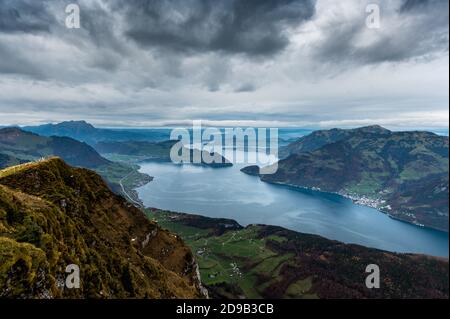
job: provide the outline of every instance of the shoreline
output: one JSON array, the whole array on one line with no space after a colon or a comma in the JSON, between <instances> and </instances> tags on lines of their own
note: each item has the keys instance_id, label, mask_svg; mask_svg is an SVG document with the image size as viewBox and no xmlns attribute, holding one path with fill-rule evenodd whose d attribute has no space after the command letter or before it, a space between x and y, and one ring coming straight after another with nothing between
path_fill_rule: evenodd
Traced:
<instances>
[{"instance_id":1,"label":"shoreline","mask_svg":"<svg viewBox=\"0 0 450 319\"><path fill-rule=\"evenodd\" d=\"M427 226L423 224L413 222L406 219L403 219L393 215L389 212L376 205L378 203L384 204L383 200L372 199L364 196L359 197L358 195L353 194L353 195L342 192L338 192L326 191L322 190L318 187L312 187L300 186L283 182L278 182L266 181L259 179L263 182L274 185L285 186L295 189L300 190L306 190L321 193L337 195L350 200L356 205L365 207L372 208L394 220L402 222L418 227L435 231L438 231L449 235L449 232L444 230L432 227ZM373 202L368 204L365 203L368 200Z\"/></svg>"},{"instance_id":2,"label":"shoreline","mask_svg":"<svg viewBox=\"0 0 450 319\"><path fill-rule=\"evenodd\" d=\"M405 251L398 251L381 248L373 246L368 246L354 242L349 242L341 240L330 238L320 234L303 232L298 230L292 229L288 227L277 225L266 224L262 223L252 223L245 225L240 223L234 219L229 219L227 218L223 219L219 217L211 217L209 216L191 212L183 212L175 211L168 209L163 209L155 207L147 206L143 208L146 215L148 210L149 213L162 212L168 214L173 215L173 220L177 220L181 216L190 216L194 218L198 218L210 220L219 221L216 223L220 224L219 220L220 221L229 221L232 226L243 229L248 229L255 226L261 226L282 229L289 232L301 235L316 236L327 240L341 243L345 245L364 247L364 248L387 252L400 255L406 255L425 256L431 258L441 259L445 261L449 261L449 255L434 255L429 253Z\"/></svg>"},{"instance_id":3,"label":"shoreline","mask_svg":"<svg viewBox=\"0 0 450 319\"><path fill-rule=\"evenodd\" d=\"M354 245L358 245L364 247L382 250L400 254L414 254L430 256L435 257L445 258L449 258L448 255L439 255L421 252L410 251L402 252L404 251L390 250L385 248L381 248L374 246L369 246L365 245L355 242L349 242L327 237L317 233L310 233L304 232L284 226L269 224L259 223L255 224L259 224L269 226L278 227L297 233L302 234L306 234L315 235L331 240L335 240L341 242L345 244ZM138 193L135 188L133 188L143 205L138 208L145 209L154 209L162 211L168 211L173 213L180 214L195 216L201 216L207 218L220 219L220 217L213 217L193 211L190 212L182 210L183 211L174 211L169 209L161 208L156 207L152 205L148 206L144 204L143 200L140 198ZM275 185L283 186L291 188L295 190L302 190L311 191L319 193L326 193L339 196L348 199L352 200L353 203L357 205L366 207L373 208L366 205L359 204L354 202L351 198L347 197L335 192L328 192L320 190L317 188L312 188L297 186L279 182L277 183L267 182L267 183ZM427 227L421 227L400 219L394 217L385 212L383 212L377 209L379 211L376 213L382 213L394 220L416 226L422 228L420 229L426 228L433 231L437 231L444 234L444 235L448 235L448 233L440 230ZM248 225L242 224L244 228L256 223L250 223ZM234 218L233 220L238 223Z\"/></svg>"}]
</instances>

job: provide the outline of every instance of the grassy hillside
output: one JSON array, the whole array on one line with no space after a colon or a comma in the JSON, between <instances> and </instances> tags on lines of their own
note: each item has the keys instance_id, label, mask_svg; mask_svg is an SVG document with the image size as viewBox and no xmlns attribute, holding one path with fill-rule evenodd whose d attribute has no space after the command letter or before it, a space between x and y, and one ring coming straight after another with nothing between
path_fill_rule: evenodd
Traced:
<instances>
[{"instance_id":1,"label":"grassy hillside","mask_svg":"<svg viewBox=\"0 0 450 319\"><path fill-rule=\"evenodd\" d=\"M160 228L144 216L142 212L111 192L100 177L92 171L70 167L57 157L48 160L25 164L0 171L0 297L8 298L193 298L201 296L196 269L196 265L191 252L178 237ZM81 285L79 289L64 289L65 267L70 264L76 264L80 267Z\"/></svg>"},{"instance_id":2,"label":"grassy hillside","mask_svg":"<svg viewBox=\"0 0 450 319\"><path fill-rule=\"evenodd\" d=\"M157 221L161 226L179 234L192 249L199 264L202 280L212 296L218 298L385 298L448 298L448 260L429 257L421 255L399 254L329 240L319 236L303 234L272 226L252 225L245 228L230 220L216 219L150 209L146 212L150 219ZM381 277L381 289L368 289L365 284L366 274L365 269L368 264L376 264L380 267Z\"/></svg>"},{"instance_id":3,"label":"grassy hillside","mask_svg":"<svg viewBox=\"0 0 450 319\"><path fill-rule=\"evenodd\" d=\"M138 172L138 166L124 163L119 163L108 160L103 157L93 148L87 144L68 137L61 137L57 136L47 137L24 131L18 128L5 128L0 130L0 169L10 166L51 156L57 156L61 158L71 165L92 169L105 178L111 188L116 192L130 198L132 202L139 204L138 196L133 189L151 181L151 177L145 174Z\"/></svg>"},{"instance_id":4,"label":"grassy hillside","mask_svg":"<svg viewBox=\"0 0 450 319\"><path fill-rule=\"evenodd\" d=\"M439 136L429 132L392 132L380 127L367 127L362 129L319 131L300 139L288 147L291 153L288 157L279 161L277 173L270 175L262 175L261 179L268 182L286 184L302 187L315 188L325 191L336 192L350 197L359 203L380 209L399 219L441 230L448 231L448 180L449 150L448 137ZM255 175L257 171L255 167L243 168L244 172Z\"/></svg>"},{"instance_id":5,"label":"grassy hillside","mask_svg":"<svg viewBox=\"0 0 450 319\"><path fill-rule=\"evenodd\" d=\"M336 128L328 130L321 130L315 131L290 143L279 150L279 157L283 159L291 155L305 153L314 151L326 145L340 141L350 137L355 134L361 133L366 134L377 134L379 135L390 134L390 131L379 126L376 125L353 129L338 129Z\"/></svg>"},{"instance_id":6,"label":"grassy hillside","mask_svg":"<svg viewBox=\"0 0 450 319\"><path fill-rule=\"evenodd\" d=\"M46 137L27 132L17 128L5 128L0 130L0 152L9 155L26 160L33 160L40 157L44 157L52 155L62 157L71 165L92 168L110 164L110 162L101 156L90 146L82 142L66 137Z\"/></svg>"}]
</instances>

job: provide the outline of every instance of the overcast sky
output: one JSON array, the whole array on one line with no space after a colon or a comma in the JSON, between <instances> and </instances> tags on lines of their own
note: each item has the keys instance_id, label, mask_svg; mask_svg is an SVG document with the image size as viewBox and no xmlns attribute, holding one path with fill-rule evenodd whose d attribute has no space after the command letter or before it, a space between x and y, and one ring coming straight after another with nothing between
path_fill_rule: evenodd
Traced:
<instances>
[{"instance_id":1,"label":"overcast sky","mask_svg":"<svg viewBox=\"0 0 450 319\"><path fill-rule=\"evenodd\" d=\"M192 120L202 119L205 124L218 126L233 125L320 127L352 127L378 123L390 128L447 128L449 118L449 0L380 0L380 28L368 28L366 24L366 5L378 1L352 0L178 0L88 0L72 1L0 0L0 125L22 125L83 119L100 126L150 126L192 124ZM66 17L65 8L71 2L79 4L81 12L81 29L68 29L65 24Z\"/></svg>"}]
</instances>

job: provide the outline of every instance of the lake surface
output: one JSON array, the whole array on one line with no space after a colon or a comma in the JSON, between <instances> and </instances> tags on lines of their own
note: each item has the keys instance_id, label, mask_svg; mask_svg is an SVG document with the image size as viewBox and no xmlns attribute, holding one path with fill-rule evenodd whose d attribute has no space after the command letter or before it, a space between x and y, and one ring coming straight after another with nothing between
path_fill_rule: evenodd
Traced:
<instances>
[{"instance_id":1,"label":"lake surface","mask_svg":"<svg viewBox=\"0 0 450 319\"><path fill-rule=\"evenodd\" d=\"M317 234L330 239L398 252L412 252L449 257L449 239L447 233L421 227L395 220L374 209L354 204L351 200L342 197L338 195L307 190L301 190L262 182L256 177L243 174L239 169L246 165L237 165L227 168L211 168L200 166L150 162L141 164L141 171L155 177L154 181L136 190L146 206L213 217L229 218L238 221L241 225L256 224L278 225L299 232Z\"/></svg>"}]
</instances>

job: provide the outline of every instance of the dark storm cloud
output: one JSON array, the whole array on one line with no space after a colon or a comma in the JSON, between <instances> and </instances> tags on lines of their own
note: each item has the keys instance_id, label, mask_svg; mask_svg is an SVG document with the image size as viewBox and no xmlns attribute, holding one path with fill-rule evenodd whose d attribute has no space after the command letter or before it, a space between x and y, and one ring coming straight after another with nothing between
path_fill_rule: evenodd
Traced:
<instances>
[{"instance_id":1,"label":"dark storm cloud","mask_svg":"<svg viewBox=\"0 0 450 319\"><path fill-rule=\"evenodd\" d=\"M195 119L219 120L232 125L240 120L285 123L301 122L319 123L322 119L333 123L374 123L379 117L381 106L387 121L441 123L448 117L448 78L445 73L448 69L448 1L381 0L381 29L369 30L365 24L365 4L376 0L160 0L0 0L0 120L17 123L86 118L102 124L133 125L162 125ZM66 29L64 22L66 18L65 6L70 3L80 4L81 29ZM337 74L337 80L329 75Z\"/></svg>"},{"instance_id":2,"label":"dark storm cloud","mask_svg":"<svg viewBox=\"0 0 450 319\"><path fill-rule=\"evenodd\" d=\"M87 9L81 5L80 10L80 19L82 22L82 28L87 31L88 35L86 40L88 40L94 44L98 48L104 48L112 50L116 53L122 54L122 55L126 54L126 44L121 35L122 30L113 31L116 24L116 18L111 10L106 6L101 6L94 2L93 1L88 9Z\"/></svg>"},{"instance_id":3,"label":"dark storm cloud","mask_svg":"<svg viewBox=\"0 0 450 319\"><path fill-rule=\"evenodd\" d=\"M400 62L415 59L423 59L432 58L433 54L448 52L449 30L449 0L406 0L401 3L397 13L389 12L387 7L380 1L381 24L380 29L369 30L366 25L364 11L361 11L361 18L350 21L338 20L328 26L329 30L324 32L324 39L314 46L316 50L312 53L320 60L326 62L337 62L345 64L377 64L385 62ZM368 43L364 43L365 39L369 39Z\"/></svg>"},{"instance_id":4,"label":"dark storm cloud","mask_svg":"<svg viewBox=\"0 0 450 319\"><path fill-rule=\"evenodd\" d=\"M121 3L118 7L126 11L129 23L126 34L132 39L141 45L147 47L158 47L178 52L210 52L243 53L249 55L272 55L284 49L289 43L289 39L286 33L286 28L298 26L303 22L312 18L315 12L315 0L272 0L268 1L254 0L187 0L156 0L152 1L138 0L133 0Z\"/></svg>"},{"instance_id":5,"label":"dark storm cloud","mask_svg":"<svg viewBox=\"0 0 450 319\"><path fill-rule=\"evenodd\" d=\"M42 32L50 32L50 26L55 23L53 17L49 12L46 3L42 1L26 0L1 0L0 7L0 32L4 33L25 32L29 33Z\"/></svg>"},{"instance_id":6,"label":"dark storm cloud","mask_svg":"<svg viewBox=\"0 0 450 319\"><path fill-rule=\"evenodd\" d=\"M60 71L67 68L67 64L63 65L59 62L48 59L36 61L38 52L33 52L40 43L51 43L56 46L49 53L66 59L66 63L79 65L80 69L84 68L94 71L98 69L107 72L112 72L117 69L123 57L127 55L126 44L120 32L114 33L113 28L115 24L113 15L107 6L101 6L100 2L94 1L90 2L57 0L47 1L25 0L0 0L0 36L7 36L3 42L0 38L0 52L2 59L0 63L0 73L22 75L39 80L45 80L49 78L61 79L66 74L69 81L79 77L72 73ZM66 28L64 23L67 16L65 9L67 5L76 2L80 7L80 17L82 28L78 30L71 30ZM70 55L78 50L82 51L85 56L83 61L74 59L70 62ZM73 50L64 52L65 58L60 55L64 46L73 48ZM41 36L41 40L26 38L29 34ZM88 72L84 72L85 80L90 80Z\"/></svg>"},{"instance_id":7,"label":"dark storm cloud","mask_svg":"<svg viewBox=\"0 0 450 319\"><path fill-rule=\"evenodd\" d=\"M400 12L404 13L416 10L422 10L431 5L436 5L440 7L441 7L446 4L447 4L448 7L448 0L404 0L400 8Z\"/></svg>"}]
</instances>

